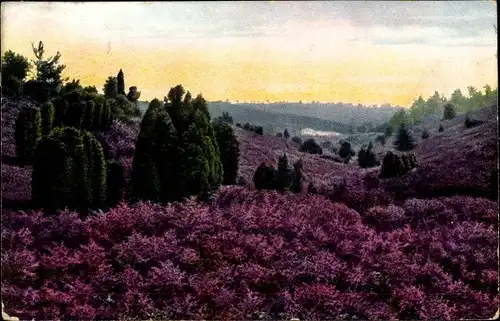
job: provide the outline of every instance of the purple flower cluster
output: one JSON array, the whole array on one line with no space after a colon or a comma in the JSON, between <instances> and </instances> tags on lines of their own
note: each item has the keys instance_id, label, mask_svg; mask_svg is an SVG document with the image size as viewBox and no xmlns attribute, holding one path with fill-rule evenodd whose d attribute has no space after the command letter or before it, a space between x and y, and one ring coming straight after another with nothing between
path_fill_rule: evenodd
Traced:
<instances>
[{"instance_id":1,"label":"purple flower cluster","mask_svg":"<svg viewBox=\"0 0 500 321\"><path fill-rule=\"evenodd\" d=\"M19 203L25 203L31 201L31 183L32 169L29 167L19 167L6 164L2 164L1 190L3 203L3 207L18 207ZM4 202L10 202L8 205Z\"/></svg>"},{"instance_id":2,"label":"purple flower cluster","mask_svg":"<svg viewBox=\"0 0 500 321\"><path fill-rule=\"evenodd\" d=\"M302 319L434 319L487 318L493 316L499 303L498 286L496 203L481 198L455 197L431 200L409 199L398 205L380 205L366 210L362 215L340 203L331 202L323 196L301 195L280 195L272 191L258 192L239 187L224 187L216 195L211 204L191 202L166 206L143 203L131 206L122 203L108 212L81 219L75 213L63 212L55 216L45 217L39 212L15 212L3 214L2 221L2 296L10 314L26 319L147 319L288 319L295 317Z\"/></svg>"},{"instance_id":3,"label":"purple flower cluster","mask_svg":"<svg viewBox=\"0 0 500 321\"><path fill-rule=\"evenodd\" d=\"M123 122L115 120L112 125L109 131L105 132L96 132L95 134L102 143L103 147L108 154L109 157L118 161L124 168L127 179L130 175L135 148L136 139L139 132L139 122L137 121L127 124Z\"/></svg>"}]
</instances>

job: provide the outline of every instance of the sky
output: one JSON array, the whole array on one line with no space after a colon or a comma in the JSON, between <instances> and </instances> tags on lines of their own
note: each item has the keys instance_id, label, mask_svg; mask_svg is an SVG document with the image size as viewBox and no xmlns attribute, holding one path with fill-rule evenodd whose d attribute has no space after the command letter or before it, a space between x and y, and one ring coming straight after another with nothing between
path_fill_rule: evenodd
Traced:
<instances>
[{"instance_id":1,"label":"sky","mask_svg":"<svg viewBox=\"0 0 500 321\"><path fill-rule=\"evenodd\" d=\"M60 50L62 63L66 65L65 76L77 79L84 85L94 85L101 91L106 79L123 69L126 87L135 85L142 93L141 100L164 97L172 86L181 84L195 95L201 92L207 100L274 101L320 101L371 104L390 103L407 107L418 95L431 96L435 90L448 96L458 87L464 92L469 84L481 89L486 84L497 87L497 67L496 4L492 1L261 1L261 2L87 2L74 3L54 2L1 2L1 30L2 54L9 49L33 59L31 44L43 40L47 54L53 55Z\"/></svg>"}]
</instances>

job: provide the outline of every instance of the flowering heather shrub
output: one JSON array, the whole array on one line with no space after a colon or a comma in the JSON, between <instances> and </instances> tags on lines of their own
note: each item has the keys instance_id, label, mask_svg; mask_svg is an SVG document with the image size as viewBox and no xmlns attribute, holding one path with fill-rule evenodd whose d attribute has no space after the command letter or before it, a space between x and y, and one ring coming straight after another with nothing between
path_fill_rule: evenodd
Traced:
<instances>
[{"instance_id":1,"label":"flowering heather shrub","mask_svg":"<svg viewBox=\"0 0 500 321\"><path fill-rule=\"evenodd\" d=\"M136 141L139 130L139 122L134 122L127 124L117 120L114 120L109 131L105 132L95 132L94 134L103 146L103 149L108 159L116 160L123 168L126 181L130 180L132 164Z\"/></svg>"},{"instance_id":2,"label":"flowering heather shrub","mask_svg":"<svg viewBox=\"0 0 500 321\"><path fill-rule=\"evenodd\" d=\"M32 169L29 167L17 167L6 164L2 164L1 190L2 196L2 207L23 207L31 202L31 183Z\"/></svg>"},{"instance_id":3,"label":"flowering heather shrub","mask_svg":"<svg viewBox=\"0 0 500 321\"><path fill-rule=\"evenodd\" d=\"M139 127L138 123L126 124L122 122L115 120L112 124L110 131L100 133L105 141L109 146L110 156L115 159L126 158L132 158L134 153L135 148L135 144L138 133Z\"/></svg>"},{"instance_id":4,"label":"flowering heather shrub","mask_svg":"<svg viewBox=\"0 0 500 321\"><path fill-rule=\"evenodd\" d=\"M240 187L222 187L210 204L192 202L162 206L142 202L131 207L122 203L108 212L81 219L76 213L65 212L45 218L40 212L13 212L2 215L2 297L11 314L26 319L188 319L288 319L295 317L302 319L435 319L490 318L499 304L497 259L494 255L498 241L495 227L489 223L496 204L487 200L457 197L434 200L411 200L399 207L393 205L370 208L363 217L354 210L316 195L281 195L275 192L256 192ZM427 224L424 214L436 211L456 220ZM362 224L368 218L374 220L368 225ZM474 205L462 210L465 202ZM379 226L385 226L384 231L376 231Z\"/></svg>"}]
</instances>

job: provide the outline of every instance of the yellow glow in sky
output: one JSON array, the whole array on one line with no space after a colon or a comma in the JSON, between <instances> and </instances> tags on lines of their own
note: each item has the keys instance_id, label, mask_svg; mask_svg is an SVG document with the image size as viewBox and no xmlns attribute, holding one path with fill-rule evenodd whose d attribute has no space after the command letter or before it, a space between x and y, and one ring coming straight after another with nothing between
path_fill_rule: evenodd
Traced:
<instances>
[{"instance_id":1,"label":"yellow glow in sky","mask_svg":"<svg viewBox=\"0 0 500 321\"><path fill-rule=\"evenodd\" d=\"M424 23L434 17L415 18L421 25L384 25L384 17L369 24L363 24L363 19L355 20L362 15L363 6L359 6L359 14L315 19L314 11L325 15L325 4L312 2L296 3L265 2L257 4L243 3L214 3L204 8L202 3L90 3L80 4L58 3L2 3L2 53L9 49L33 59L31 42L43 41L48 55L61 51L66 76L78 79L85 85L95 85L100 91L108 76L114 76L123 68L127 88L135 84L142 93L141 100L150 100L155 97L163 98L172 86L181 84L195 95L201 92L207 100L288 101L337 101L366 104L381 104L386 102L408 106L417 95L429 96L436 90L448 96L456 87L464 91L469 84L480 88L487 83L497 87L496 35L493 27L475 34L463 24L441 28L440 24ZM423 12L417 2L409 9L416 17ZM456 21L444 14L441 21ZM496 20L496 8L487 2L490 7ZM487 10L481 7L475 14L480 15ZM233 18L235 14L241 14L242 18ZM266 5L278 9L261 8Z\"/></svg>"}]
</instances>

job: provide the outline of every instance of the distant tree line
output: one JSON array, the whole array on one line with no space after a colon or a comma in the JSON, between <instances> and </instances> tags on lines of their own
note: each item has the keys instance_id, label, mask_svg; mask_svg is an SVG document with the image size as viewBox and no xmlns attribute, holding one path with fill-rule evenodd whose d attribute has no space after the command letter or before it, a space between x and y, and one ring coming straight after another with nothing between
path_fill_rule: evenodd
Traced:
<instances>
[{"instance_id":1,"label":"distant tree line","mask_svg":"<svg viewBox=\"0 0 500 321\"><path fill-rule=\"evenodd\" d=\"M230 124L233 124L233 120L232 116L230 116L228 112L222 112L222 116L219 116L218 119L219 120L223 121Z\"/></svg>"},{"instance_id":2,"label":"distant tree line","mask_svg":"<svg viewBox=\"0 0 500 321\"><path fill-rule=\"evenodd\" d=\"M408 110L403 109L394 114L386 126L390 127L395 131L402 123L407 125L420 123L425 116L431 115L442 114L444 119L451 119L458 113L467 113L482 108L498 104L498 88L492 89L490 85L485 85L483 92L472 86L467 87L468 94L466 97L460 89L456 89L448 99L436 91L433 95L426 99L420 96L414 101Z\"/></svg>"},{"instance_id":3,"label":"distant tree line","mask_svg":"<svg viewBox=\"0 0 500 321\"><path fill-rule=\"evenodd\" d=\"M246 123L243 125L242 125L239 123L237 123L236 126L245 130L254 132L259 135L263 135L264 133L263 128L262 126L252 125L248 123Z\"/></svg>"}]
</instances>

